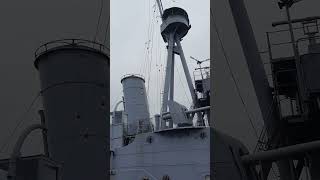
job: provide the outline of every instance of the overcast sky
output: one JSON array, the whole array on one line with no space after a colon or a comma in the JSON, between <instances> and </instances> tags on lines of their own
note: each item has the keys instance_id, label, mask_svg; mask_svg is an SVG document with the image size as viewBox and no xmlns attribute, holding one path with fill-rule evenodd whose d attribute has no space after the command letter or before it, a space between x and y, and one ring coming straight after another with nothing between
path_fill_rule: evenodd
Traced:
<instances>
[{"instance_id":1,"label":"overcast sky","mask_svg":"<svg viewBox=\"0 0 320 180\"><path fill-rule=\"evenodd\" d=\"M148 92L148 97L151 117L160 111L161 97L161 93L163 90L165 64L167 56L166 45L163 40L160 33L160 28L161 20L159 16L159 11L154 0L141 0L137 1L117 0L111 0L111 85L111 111L117 102L121 100L122 94L122 86L120 82L123 75L130 74L140 74L144 76L146 80L146 88ZM190 22L192 27L186 37L183 39L182 44L184 50L190 73L193 79L194 68L198 67L195 61L189 58L192 56L202 60L206 59L210 57L210 13L209 9L210 1L208 0L195 1L185 0L162 0L164 9L175 6L185 9L189 15ZM191 104L191 98L181 64L180 58L176 55L175 68L175 100L189 108ZM210 63L206 62L207 67Z\"/></svg>"}]
</instances>

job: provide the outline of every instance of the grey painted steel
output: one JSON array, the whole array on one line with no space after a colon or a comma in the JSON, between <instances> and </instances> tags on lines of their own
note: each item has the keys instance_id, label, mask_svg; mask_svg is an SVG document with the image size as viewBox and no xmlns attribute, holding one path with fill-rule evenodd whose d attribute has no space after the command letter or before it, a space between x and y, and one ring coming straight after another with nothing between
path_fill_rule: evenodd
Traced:
<instances>
[{"instance_id":1,"label":"grey painted steel","mask_svg":"<svg viewBox=\"0 0 320 180\"><path fill-rule=\"evenodd\" d=\"M198 102L194 86L193 86L191 77L187 64L184 54L181 44L180 40L181 39L177 38L176 39L177 46L179 50L179 53L183 68L187 81L188 86L193 102L194 108L197 108L198 106ZM197 112L197 116L198 120L197 121L199 126L204 126L204 121L200 112Z\"/></svg>"},{"instance_id":2,"label":"grey painted steel","mask_svg":"<svg viewBox=\"0 0 320 180\"><path fill-rule=\"evenodd\" d=\"M303 74L304 82L306 90L306 93L312 96L317 95L317 97L320 91L320 84L319 80L320 72L319 73L320 64L319 60L320 56L319 49L316 47L312 50L314 53L305 54L300 57L300 61ZM320 157L319 152L320 148L318 148L318 150L308 154L312 162L309 169L311 174L312 179L320 179L320 170L319 172L320 164ZM315 52L318 50L317 54ZM312 45L315 46L319 46L317 45Z\"/></svg>"},{"instance_id":3,"label":"grey painted steel","mask_svg":"<svg viewBox=\"0 0 320 180\"><path fill-rule=\"evenodd\" d=\"M40 129L42 129L43 130L47 128L41 124L36 124L28 127L21 133L13 149L13 151L10 157L9 163L8 176L8 180L16 180L17 161L20 156L22 146L25 140L29 134L35 130Z\"/></svg>"},{"instance_id":4,"label":"grey painted steel","mask_svg":"<svg viewBox=\"0 0 320 180\"><path fill-rule=\"evenodd\" d=\"M127 121L123 121L126 119L124 117L126 116L124 112L125 111L116 111L112 112L112 124L126 123L125 122Z\"/></svg>"},{"instance_id":5,"label":"grey painted steel","mask_svg":"<svg viewBox=\"0 0 320 180\"><path fill-rule=\"evenodd\" d=\"M123 104L123 101L119 101L116 105L115 104L114 111L117 111L118 107L122 102Z\"/></svg>"},{"instance_id":6,"label":"grey painted steel","mask_svg":"<svg viewBox=\"0 0 320 180\"><path fill-rule=\"evenodd\" d=\"M177 38L176 40L177 46L178 47L181 60L183 68L187 81L188 86L193 102L194 105L198 104L197 103L197 97L195 92L195 88L193 86L192 80L187 64L184 54L181 44L180 39Z\"/></svg>"},{"instance_id":7,"label":"grey painted steel","mask_svg":"<svg viewBox=\"0 0 320 180\"><path fill-rule=\"evenodd\" d=\"M175 68L174 70L175 64L175 56L173 53L172 58L172 62L171 66L172 65L171 69L171 73L170 77L171 75L170 86L170 95L169 100L174 101L174 74Z\"/></svg>"},{"instance_id":8,"label":"grey painted steel","mask_svg":"<svg viewBox=\"0 0 320 180\"><path fill-rule=\"evenodd\" d=\"M172 8L165 9L162 18L163 22L160 27L161 33L164 41L167 42L169 39L169 33L170 35L173 31L174 32L176 37L183 38L188 32L191 27L189 23L189 20L188 15L186 11L180 8L176 7L172 7Z\"/></svg>"},{"instance_id":9,"label":"grey painted steel","mask_svg":"<svg viewBox=\"0 0 320 180\"><path fill-rule=\"evenodd\" d=\"M174 35L172 32L169 36L168 45L168 49L166 70L164 86L163 94L162 98L162 102L161 117L163 113L167 112L168 108L168 102L169 92L170 84L172 63L173 55L174 39Z\"/></svg>"},{"instance_id":10,"label":"grey painted steel","mask_svg":"<svg viewBox=\"0 0 320 180\"><path fill-rule=\"evenodd\" d=\"M42 130L42 136L44 151L44 153L46 157L50 157L49 151L48 148L48 142L47 129L43 129L45 130ZM39 110L38 112L40 116L41 121L41 125L45 127L46 127L45 116L44 112L43 110Z\"/></svg>"},{"instance_id":11,"label":"grey painted steel","mask_svg":"<svg viewBox=\"0 0 320 180\"><path fill-rule=\"evenodd\" d=\"M174 101L174 63L175 47L175 43L179 44L176 39L176 38L180 39L185 36L190 28L188 14L182 9L177 7L173 7L165 10L162 17L163 22L160 27L163 38L165 42L168 42L168 48L167 61L164 88L162 100L163 100L161 111L161 116L167 112L168 106L168 100ZM181 47L179 54L183 53ZM169 126L173 125L171 121ZM162 124L165 122L161 122Z\"/></svg>"},{"instance_id":12,"label":"grey painted steel","mask_svg":"<svg viewBox=\"0 0 320 180\"><path fill-rule=\"evenodd\" d=\"M150 116L148 103L146 90L145 87L145 83L144 79L135 75L131 75L126 77L125 77L121 80L122 86L123 84L124 102L125 112L127 115L127 134L130 135L134 135L138 133L138 131L145 132L151 131L150 130Z\"/></svg>"},{"instance_id":13,"label":"grey painted steel","mask_svg":"<svg viewBox=\"0 0 320 180\"><path fill-rule=\"evenodd\" d=\"M262 115L267 134L269 138L274 136L279 130L279 125L280 121L276 114L277 110L273 110L273 99L272 94L265 71L263 63L261 59L254 34L251 25L245 5L243 0L229 0L229 2L232 13L239 36L245 58L249 69L250 75L255 91ZM278 163L279 171L283 180L287 179L291 179L290 174L292 173L288 169L289 160L285 160Z\"/></svg>"},{"instance_id":14,"label":"grey painted steel","mask_svg":"<svg viewBox=\"0 0 320 180\"><path fill-rule=\"evenodd\" d=\"M206 175L210 175L210 128L189 128L174 129L153 133L145 133L137 135L132 143L121 148L114 149L114 152L111 157L111 165L112 163L110 179L113 180L124 180L128 179L136 180L140 180L144 177L148 177L151 180L162 180L165 175L167 175L174 180L204 180Z\"/></svg>"},{"instance_id":15,"label":"grey painted steel","mask_svg":"<svg viewBox=\"0 0 320 180\"><path fill-rule=\"evenodd\" d=\"M305 18L295 19L291 20L291 23L296 23L308 21L319 20L320 18L320 16L312 16L314 17L309 17ZM281 25L289 24L289 21L280 21L272 23L272 26L275 27Z\"/></svg>"},{"instance_id":16,"label":"grey painted steel","mask_svg":"<svg viewBox=\"0 0 320 180\"><path fill-rule=\"evenodd\" d=\"M163 14L163 7L161 1L162 0L156 0L158 7L161 18L162 18Z\"/></svg>"},{"instance_id":17,"label":"grey painted steel","mask_svg":"<svg viewBox=\"0 0 320 180\"><path fill-rule=\"evenodd\" d=\"M286 8L286 12L289 28L291 40L292 47L294 54L295 63L296 67L296 76L297 80L298 96L300 103L300 107L303 120L306 114L307 116L309 109L307 103L305 103L307 99L306 95L306 91L305 87L303 74L302 70L300 57L299 50L297 46L297 41L296 43L294 32L292 20L289 7L287 5Z\"/></svg>"},{"instance_id":18,"label":"grey painted steel","mask_svg":"<svg viewBox=\"0 0 320 180\"><path fill-rule=\"evenodd\" d=\"M160 116L161 115L157 114L155 116L155 131L158 131L160 128Z\"/></svg>"},{"instance_id":19,"label":"grey painted steel","mask_svg":"<svg viewBox=\"0 0 320 180\"><path fill-rule=\"evenodd\" d=\"M17 162L17 169L16 173L17 175L16 179L19 180L60 180L59 173L60 168L61 170L61 164L59 164L51 159L43 155L34 155L36 156L19 157L19 159ZM10 159L1 159L0 162L0 168L7 172L8 168L8 167ZM0 179L3 180L7 180L7 178L1 172Z\"/></svg>"},{"instance_id":20,"label":"grey painted steel","mask_svg":"<svg viewBox=\"0 0 320 180\"><path fill-rule=\"evenodd\" d=\"M110 138L111 139L110 144L111 149L118 148L123 146L123 139L124 129L124 125L123 123L119 123L117 124L112 124L111 127L110 132L111 130L110 135L111 135Z\"/></svg>"},{"instance_id":21,"label":"grey painted steel","mask_svg":"<svg viewBox=\"0 0 320 180\"><path fill-rule=\"evenodd\" d=\"M168 108L168 97L172 102L174 98L174 57L175 53L179 54L186 78L193 102L194 106L197 107L197 97L194 89L189 71L184 54L180 41L187 33L190 28L188 15L183 9L174 7L174 8L165 9L163 17L163 22L161 25L161 32L165 42L168 42L168 53L165 80L163 96L163 100L161 112L161 116L163 116L163 113L166 113ZM198 113L198 119L199 125L204 125L202 117L200 113ZM169 127L174 126L170 120ZM175 48L175 43L177 45ZM163 125L160 127L164 127Z\"/></svg>"},{"instance_id":22,"label":"grey painted steel","mask_svg":"<svg viewBox=\"0 0 320 180\"><path fill-rule=\"evenodd\" d=\"M83 180L93 179L98 180L104 180L108 177L109 161L109 131L110 127L109 104L109 57L100 51L87 46L75 45L69 45L67 46L61 46L47 51L41 55L36 60L36 64L40 74L41 85L45 115L47 120L49 152L52 158L56 161L63 163L61 174L62 180L68 180L72 179Z\"/></svg>"},{"instance_id":23,"label":"grey painted steel","mask_svg":"<svg viewBox=\"0 0 320 180\"><path fill-rule=\"evenodd\" d=\"M289 146L271 150L257 153L258 154L246 155L242 156L241 159L243 163L254 164L260 163L258 162L260 161L274 161L282 159L286 159L295 155L301 154L304 155L309 153L307 152L315 151L319 151L320 149L320 142L319 140L311 142L305 143Z\"/></svg>"},{"instance_id":24,"label":"grey painted steel","mask_svg":"<svg viewBox=\"0 0 320 180\"><path fill-rule=\"evenodd\" d=\"M306 54L301 56L301 63L304 75L304 79L308 94L309 93L319 93L320 91L320 80L319 82L320 73L319 68L320 70L320 60L319 62L320 57L320 53L312 53L310 54Z\"/></svg>"},{"instance_id":25,"label":"grey painted steel","mask_svg":"<svg viewBox=\"0 0 320 180\"><path fill-rule=\"evenodd\" d=\"M211 155L210 153L211 173L211 178L214 180L258 180L258 179L254 170L253 167L249 167L245 166L241 161L241 156L245 154L249 154L249 152L245 146L241 142L236 139L226 135L212 128L211 127L210 142L210 147Z\"/></svg>"},{"instance_id":26,"label":"grey painted steel","mask_svg":"<svg viewBox=\"0 0 320 180\"><path fill-rule=\"evenodd\" d=\"M244 2L241 0L229 0L230 8L231 6L232 13L239 36L244 54L249 70L257 98L261 111L263 119L269 135L270 136L275 133L275 129L277 128L276 123L277 118L274 114L269 112L277 112L268 110L272 108L273 100L270 87L268 81L264 68L263 62L262 62L251 25Z\"/></svg>"},{"instance_id":27,"label":"grey painted steel","mask_svg":"<svg viewBox=\"0 0 320 180\"><path fill-rule=\"evenodd\" d=\"M204 107L193 109L186 111L185 112L186 114L190 114L200 112L209 111L211 108L211 106L207 106L205 107ZM170 113L168 112L166 113L164 113L163 116L164 119L170 119L171 117Z\"/></svg>"},{"instance_id":28,"label":"grey painted steel","mask_svg":"<svg viewBox=\"0 0 320 180\"><path fill-rule=\"evenodd\" d=\"M188 118L185 112L187 111L187 108L184 106L174 101L169 101L168 105L169 105L170 112L171 118L169 122L170 122L169 128L173 128L173 123L175 123L178 127L180 126L184 126L189 125L187 126L192 126L192 120Z\"/></svg>"},{"instance_id":29,"label":"grey painted steel","mask_svg":"<svg viewBox=\"0 0 320 180\"><path fill-rule=\"evenodd\" d=\"M110 145L111 149L116 148L114 147L119 147L123 146L123 139L125 132L126 134L124 127L126 120L126 116L124 111L115 111L117 110L115 107L114 111L115 110L112 114L113 114L112 118L112 122L110 130Z\"/></svg>"},{"instance_id":30,"label":"grey painted steel","mask_svg":"<svg viewBox=\"0 0 320 180\"><path fill-rule=\"evenodd\" d=\"M189 113L194 113L199 111L203 111L210 110L210 106L206 106L204 107L193 109L186 111L187 115ZM167 113L163 113L163 115L167 115L171 113L169 112L165 112Z\"/></svg>"}]
</instances>

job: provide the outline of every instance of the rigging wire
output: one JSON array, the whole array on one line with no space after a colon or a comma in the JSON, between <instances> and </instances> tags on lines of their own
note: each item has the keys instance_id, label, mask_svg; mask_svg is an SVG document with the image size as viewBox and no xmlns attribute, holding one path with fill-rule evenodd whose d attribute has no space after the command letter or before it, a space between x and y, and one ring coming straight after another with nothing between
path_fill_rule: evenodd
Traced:
<instances>
[{"instance_id":1,"label":"rigging wire","mask_svg":"<svg viewBox=\"0 0 320 180\"><path fill-rule=\"evenodd\" d=\"M160 109L159 104L159 100L158 96L159 96L161 90L160 89L161 87L159 83L160 83L160 68L159 64L160 64L159 62L161 57L160 56L160 50L161 52L160 45L160 36L157 36L156 53L156 81L155 79L156 83L156 87L155 98L155 102L156 106L155 109ZM157 23L158 25L158 20Z\"/></svg>"},{"instance_id":2,"label":"rigging wire","mask_svg":"<svg viewBox=\"0 0 320 180\"><path fill-rule=\"evenodd\" d=\"M109 15L106 27L104 39L103 44L104 46L106 43L107 37L109 33L110 27L110 17ZM109 47L109 44L108 45Z\"/></svg>"},{"instance_id":3,"label":"rigging wire","mask_svg":"<svg viewBox=\"0 0 320 180\"><path fill-rule=\"evenodd\" d=\"M213 15L212 9L210 9L210 11L213 23L214 28L216 32L217 36L219 42L225 59L231 76L233 81L236 88L236 90L243 106L247 116L249 120L253 130L254 130L254 135L255 133L256 138L259 138L258 133L255 127L252 119L250 115L243 97L242 96L240 90L240 88L234 74L232 70L230 61L228 57L225 49L219 32L218 29L216 22Z\"/></svg>"},{"instance_id":4,"label":"rigging wire","mask_svg":"<svg viewBox=\"0 0 320 180\"><path fill-rule=\"evenodd\" d=\"M103 9L103 4L104 6L103 2L104 0L99 1L101 2L99 14L98 18L98 22L97 23L95 35L93 40L95 43L98 35L100 23Z\"/></svg>"},{"instance_id":5,"label":"rigging wire","mask_svg":"<svg viewBox=\"0 0 320 180\"><path fill-rule=\"evenodd\" d=\"M162 104L161 99L162 95L161 97L162 87L163 87L162 84L163 79L162 72L162 65L163 67L162 62L162 52L161 50L163 49L159 49L159 87L160 85L159 91L159 95L158 93L159 97L159 109L161 108L161 104ZM160 46L160 39L159 41L159 48Z\"/></svg>"},{"instance_id":6,"label":"rigging wire","mask_svg":"<svg viewBox=\"0 0 320 180\"><path fill-rule=\"evenodd\" d=\"M187 99L189 104L192 105L192 103L188 95L187 94L186 88L182 82L183 82L181 78L181 74L180 73L179 68L177 68L178 75L180 84L181 84L182 88Z\"/></svg>"},{"instance_id":7,"label":"rigging wire","mask_svg":"<svg viewBox=\"0 0 320 180\"><path fill-rule=\"evenodd\" d=\"M155 33L155 27L157 23L156 22L156 1L153 6L152 24L151 28L150 49L150 57L147 72L147 77L146 75L147 81L147 90L149 98L151 93L155 93L154 91L152 92L150 91L153 90L155 89L153 88L150 90L151 84L149 83L154 81L150 81L152 77L153 79L154 77L154 73L152 73L154 68L152 68L153 64L156 63L154 59L154 54L155 53L157 52L158 47L155 47L156 45L154 37ZM152 101L151 101L154 108L155 110L156 108L156 100ZM157 58L157 54L155 54L156 57L155 58Z\"/></svg>"},{"instance_id":8,"label":"rigging wire","mask_svg":"<svg viewBox=\"0 0 320 180\"><path fill-rule=\"evenodd\" d=\"M155 7L156 3L153 7L154 7L152 19L151 37L151 46L150 55L148 70L148 75L147 73L148 79L148 84L147 91L149 94L150 83L151 71L152 67L151 69L153 58L153 51L154 45L153 47L154 37L155 21L155 13L156 9Z\"/></svg>"},{"instance_id":9,"label":"rigging wire","mask_svg":"<svg viewBox=\"0 0 320 180\"><path fill-rule=\"evenodd\" d=\"M21 115L20 120L18 120L18 122L3 145L2 145L0 149L0 153L3 153L4 151L8 146L14 135L18 129L22 124L26 118L25 118L30 112L32 108L35 104L39 98L40 96L41 98L41 93L39 92L33 99L29 106L27 108L25 112Z\"/></svg>"},{"instance_id":10,"label":"rigging wire","mask_svg":"<svg viewBox=\"0 0 320 180\"><path fill-rule=\"evenodd\" d=\"M148 11L149 15L147 27L148 31L147 29L147 41L145 43L145 53L143 63L141 63L139 72L140 72L141 75L145 75L145 73L147 61L149 54L150 38L150 28L151 24L150 11L151 9L150 8L151 4L150 6L150 0L148 6Z\"/></svg>"}]
</instances>

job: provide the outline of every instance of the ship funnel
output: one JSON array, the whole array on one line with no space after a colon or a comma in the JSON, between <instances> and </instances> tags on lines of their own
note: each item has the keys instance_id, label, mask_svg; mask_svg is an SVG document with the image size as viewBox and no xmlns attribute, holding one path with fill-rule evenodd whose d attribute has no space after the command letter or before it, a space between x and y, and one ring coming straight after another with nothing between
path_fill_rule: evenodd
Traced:
<instances>
[{"instance_id":1,"label":"ship funnel","mask_svg":"<svg viewBox=\"0 0 320 180\"><path fill-rule=\"evenodd\" d=\"M145 82L144 78L139 75L127 75L122 78L121 82L123 86L124 102L124 108L125 112L127 115L127 134L130 135L134 135L138 133L148 132L151 130L150 121L150 116L147 97L145 86Z\"/></svg>"},{"instance_id":2,"label":"ship funnel","mask_svg":"<svg viewBox=\"0 0 320 180\"><path fill-rule=\"evenodd\" d=\"M109 50L102 45L90 41L69 39L51 42L44 45L39 48L36 53L35 67L38 69L40 75L41 91L48 130L48 144L50 157L54 160L62 163L61 180L69 180L71 179L84 180L92 179L97 180L104 180L109 176L108 172L109 166L109 110Z\"/></svg>"}]
</instances>

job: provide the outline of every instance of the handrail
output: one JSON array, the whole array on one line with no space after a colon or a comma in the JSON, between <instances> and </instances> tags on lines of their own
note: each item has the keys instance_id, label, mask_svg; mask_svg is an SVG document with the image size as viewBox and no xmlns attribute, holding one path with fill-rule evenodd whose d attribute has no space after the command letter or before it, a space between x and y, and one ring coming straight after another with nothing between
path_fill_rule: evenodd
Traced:
<instances>
[{"instance_id":1,"label":"handrail","mask_svg":"<svg viewBox=\"0 0 320 180\"><path fill-rule=\"evenodd\" d=\"M126 74L121 77L122 81L124 78L132 77L133 76L141 78L144 80L145 80L144 76L140 74L136 74L132 73L133 74Z\"/></svg>"},{"instance_id":2,"label":"handrail","mask_svg":"<svg viewBox=\"0 0 320 180\"><path fill-rule=\"evenodd\" d=\"M290 30L286 28L284 29L273 31L267 31L267 33L272 34L274 34L284 32L289 32ZM294 27L293 30L301 30L302 29L303 31L304 27L320 27L320 24L316 24L318 25L311 25L296 27Z\"/></svg>"},{"instance_id":3,"label":"handrail","mask_svg":"<svg viewBox=\"0 0 320 180\"><path fill-rule=\"evenodd\" d=\"M280 48L286 46L287 46L293 43L292 41L285 41L275 42L271 42L271 39L273 39L269 36L273 34L273 32L267 32L268 44L268 48L270 52L272 52L274 48ZM311 37L307 37L305 36L301 37L295 41L297 48L299 48L301 47L301 43L305 42L309 40L311 39L309 38L313 38L317 40L320 39L320 36L318 35L316 35ZM270 59L274 59L276 57L273 57L273 53L271 53L271 55ZM320 25L318 25L316 26L320 28ZM283 32L288 30L284 30L280 32ZM298 29L304 29L302 28L295 28ZM275 31L276 33L281 31Z\"/></svg>"},{"instance_id":4,"label":"handrail","mask_svg":"<svg viewBox=\"0 0 320 180\"><path fill-rule=\"evenodd\" d=\"M281 159L285 159L291 156L305 154L310 152L315 151L320 149L320 140L315 140L317 141L312 141L310 142L293 145L282 147L279 148L253 154L248 154L241 157L242 162L246 164L254 164L258 163L262 161L276 161Z\"/></svg>"},{"instance_id":5,"label":"handrail","mask_svg":"<svg viewBox=\"0 0 320 180\"><path fill-rule=\"evenodd\" d=\"M84 39L61 39L57 40L54 40L43 44L37 48L34 55L35 55L35 58L37 58L44 53L54 48L56 48L63 45L81 45L89 47L97 50L107 54L108 56L110 53L110 48L102 44L97 42Z\"/></svg>"},{"instance_id":6,"label":"handrail","mask_svg":"<svg viewBox=\"0 0 320 180\"><path fill-rule=\"evenodd\" d=\"M28 135L35 130L39 129L46 130L46 128L44 125L40 124L34 124L25 129L19 137L15 145L12 153L10 157L9 163L9 167L8 174L7 178L11 180L16 180L16 166L17 160L20 156L20 151L23 144Z\"/></svg>"}]
</instances>

